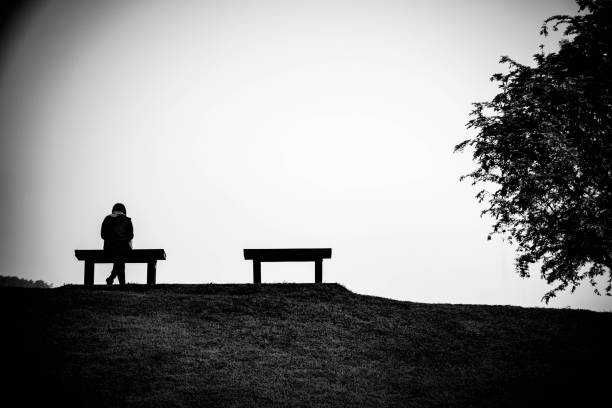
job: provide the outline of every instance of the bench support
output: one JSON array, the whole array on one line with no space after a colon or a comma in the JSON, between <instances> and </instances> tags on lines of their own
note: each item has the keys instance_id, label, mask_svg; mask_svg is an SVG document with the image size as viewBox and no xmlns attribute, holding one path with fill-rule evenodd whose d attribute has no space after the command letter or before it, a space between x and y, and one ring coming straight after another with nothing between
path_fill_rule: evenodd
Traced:
<instances>
[{"instance_id":1,"label":"bench support","mask_svg":"<svg viewBox=\"0 0 612 408\"><path fill-rule=\"evenodd\" d=\"M155 259L154 261L148 262L147 265L147 284L152 285L156 284L156 266L157 262Z\"/></svg>"},{"instance_id":2,"label":"bench support","mask_svg":"<svg viewBox=\"0 0 612 408\"><path fill-rule=\"evenodd\" d=\"M261 261L253 260L253 284L261 284ZM322 265L323 259L319 259L314 261L315 265L315 283L322 283Z\"/></svg>"},{"instance_id":3,"label":"bench support","mask_svg":"<svg viewBox=\"0 0 612 408\"><path fill-rule=\"evenodd\" d=\"M322 283L322 259L317 259L319 260L315 260L315 283Z\"/></svg>"},{"instance_id":4,"label":"bench support","mask_svg":"<svg viewBox=\"0 0 612 408\"><path fill-rule=\"evenodd\" d=\"M85 261L84 280L84 285L86 285L90 286L94 284L94 266L95 266L94 262L90 261Z\"/></svg>"},{"instance_id":5,"label":"bench support","mask_svg":"<svg viewBox=\"0 0 612 408\"><path fill-rule=\"evenodd\" d=\"M256 260L253 260L253 281L256 285L261 283L261 262Z\"/></svg>"}]
</instances>

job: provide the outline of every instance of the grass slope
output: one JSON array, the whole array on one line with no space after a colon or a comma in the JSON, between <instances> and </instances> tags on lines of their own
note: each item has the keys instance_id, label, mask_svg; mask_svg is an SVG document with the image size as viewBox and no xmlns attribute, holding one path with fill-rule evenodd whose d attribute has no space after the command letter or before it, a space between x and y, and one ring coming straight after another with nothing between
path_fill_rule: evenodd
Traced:
<instances>
[{"instance_id":1,"label":"grass slope","mask_svg":"<svg viewBox=\"0 0 612 408\"><path fill-rule=\"evenodd\" d=\"M149 407L194 406L260 407L273 406L333 407L363 406L372 407L563 406L578 402L582 407L605 399L609 380L612 313L518 307L411 303L354 294L339 285L280 284L276 285L129 285L123 288L65 286L57 289L0 288L2 327L3 370L11 379L3 382L3 399L19 397L21 406L40 401L68 406ZM598 366L608 371L597 375Z\"/></svg>"}]
</instances>

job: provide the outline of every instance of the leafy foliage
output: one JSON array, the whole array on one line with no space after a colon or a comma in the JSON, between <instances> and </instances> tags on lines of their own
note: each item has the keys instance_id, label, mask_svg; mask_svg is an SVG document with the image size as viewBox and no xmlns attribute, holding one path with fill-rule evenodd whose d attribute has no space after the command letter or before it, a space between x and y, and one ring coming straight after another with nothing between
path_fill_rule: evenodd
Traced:
<instances>
[{"instance_id":1,"label":"leafy foliage","mask_svg":"<svg viewBox=\"0 0 612 408\"><path fill-rule=\"evenodd\" d=\"M612 1L578 0L579 12L576 16L558 15L548 18L542 26L541 35L565 27L558 52L544 53L544 49L534 56L535 66L523 65L507 56L502 57L500 63L507 64L508 72L493 75L491 80L498 83L500 91L490 102L475 103L467 127L479 131L476 136L455 146L455 151L461 151L467 146L473 147L473 158L479 165L474 171L462 177L471 179L473 184L484 183L489 189L482 189L476 196L479 202L487 201L488 207L482 212L494 218L493 232L506 236L517 245L516 270L523 277L529 277L529 265L541 262L540 272L543 279L556 286L542 297L546 302L570 285L572 293L586 277L599 295L595 278L607 274L608 282L605 292L610 295L612 282Z\"/></svg>"},{"instance_id":2,"label":"leafy foliage","mask_svg":"<svg viewBox=\"0 0 612 408\"><path fill-rule=\"evenodd\" d=\"M13 276L0 276L0 287L14 287L37 288L51 288L52 284L47 283L41 280L34 281L21 278Z\"/></svg>"}]
</instances>

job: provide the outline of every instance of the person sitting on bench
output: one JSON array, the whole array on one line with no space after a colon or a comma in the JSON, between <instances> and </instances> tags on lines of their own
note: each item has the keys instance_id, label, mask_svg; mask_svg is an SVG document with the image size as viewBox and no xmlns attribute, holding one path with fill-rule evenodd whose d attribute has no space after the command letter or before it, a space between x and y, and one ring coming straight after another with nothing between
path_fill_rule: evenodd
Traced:
<instances>
[{"instance_id":1,"label":"person sitting on bench","mask_svg":"<svg viewBox=\"0 0 612 408\"><path fill-rule=\"evenodd\" d=\"M116 203L112 208L112 213L106 216L102 223L101 232L101 236L104 241L104 250L109 251L132 250L133 228L131 219L126 216L126 207L121 203ZM107 285L112 285L115 277L117 277L121 286L125 284L125 262L115 262L110 276L106 280Z\"/></svg>"}]
</instances>

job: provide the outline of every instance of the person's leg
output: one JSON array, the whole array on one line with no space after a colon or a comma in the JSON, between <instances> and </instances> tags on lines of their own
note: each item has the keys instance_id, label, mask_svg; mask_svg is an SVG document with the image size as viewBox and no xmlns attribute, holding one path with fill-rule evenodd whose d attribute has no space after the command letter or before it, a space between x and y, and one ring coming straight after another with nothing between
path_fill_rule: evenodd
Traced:
<instances>
[{"instance_id":1,"label":"person's leg","mask_svg":"<svg viewBox=\"0 0 612 408\"><path fill-rule=\"evenodd\" d=\"M113 264L113 268L109 277L106 278L106 281L107 285L112 285L115 277L117 276L116 271L116 264ZM112 254L113 250L114 249L111 241L106 240L105 239L103 248L106 253L108 254Z\"/></svg>"},{"instance_id":2,"label":"person's leg","mask_svg":"<svg viewBox=\"0 0 612 408\"><path fill-rule=\"evenodd\" d=\"M116 273L117 268L117 264L113 264L113 268L110 275L106 280L106 281L108 285L112 285L115 277L117 276L117 271Z\"/></svg>"},{"instance_id":3,"label":"person's leg","mask_svg":"<svg viewBox=\"0 0 612 408\"><path fill-rule=\"evenodd\" d=\"M115 273L118 278L120 286L125 284L125 263L116 263L115 266Z\"/></svg>"}]
</instances>

